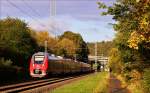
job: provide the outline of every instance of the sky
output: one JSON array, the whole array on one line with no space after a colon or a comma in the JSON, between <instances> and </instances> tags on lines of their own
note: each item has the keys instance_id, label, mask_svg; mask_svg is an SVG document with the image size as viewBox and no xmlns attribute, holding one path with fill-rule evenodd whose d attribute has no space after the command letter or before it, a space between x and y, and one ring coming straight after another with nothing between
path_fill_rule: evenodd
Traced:
<instances>
[{"instance_id":1,"label":"sky","mask_svg":"<svg viewBox=\"0 0 150 93\"><path fill-rule=\"evenodd\" d=\"M102 1L106 4L108 5L112 5L115 1L116 0L56 0L56 14L53 16L51 16L51 1L49 0L0 0L0 18L2 19L7 17L7 16L20 18L21 19L28 23L28 26L35 30L40 31L49 31L52 35L56 36L60 35L65 31L71 31L76 33L80 33L85 41L87 42L91 42L108 41L112 40L114 38L115 32L112 26L108 24L110 23L114 23L115 22L110 15L106 16L101 16L100 14L103 10L98 9L98 5L97 3L98 1Z\"/></svg>"}]
</instances>

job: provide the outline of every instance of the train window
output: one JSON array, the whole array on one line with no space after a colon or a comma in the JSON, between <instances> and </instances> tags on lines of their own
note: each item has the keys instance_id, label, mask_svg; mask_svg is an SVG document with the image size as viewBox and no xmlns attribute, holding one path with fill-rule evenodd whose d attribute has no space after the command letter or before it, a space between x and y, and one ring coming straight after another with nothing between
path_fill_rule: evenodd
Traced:
<instances>
[{"instance_id":1,"label":"train window","mask_svg":"<svg viewBox=\"0 0 150 93\"><path fill-rule=\"evenodd\" d=\"M44 59L44 55L35 55L34 58L34 63L37 64L43 64Z\"/></svg>"}]
</instances>

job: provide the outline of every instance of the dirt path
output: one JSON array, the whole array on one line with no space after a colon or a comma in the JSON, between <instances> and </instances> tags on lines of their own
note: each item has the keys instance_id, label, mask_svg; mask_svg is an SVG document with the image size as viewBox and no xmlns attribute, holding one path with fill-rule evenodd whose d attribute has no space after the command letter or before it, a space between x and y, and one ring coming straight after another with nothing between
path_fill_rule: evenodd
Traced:
<instances>
[{"instance_id":1,"label":"dirt path","mask_svg":"<svg viewBox=\"0 0 150 93\"><path fill-rule=\"evenodd\" d=\"M131 93L126 87L122 88L124 87L121 87L121 81L117 79L114 75L110 74L109 85L109 93Z\"/></svg>"}]
</instances>

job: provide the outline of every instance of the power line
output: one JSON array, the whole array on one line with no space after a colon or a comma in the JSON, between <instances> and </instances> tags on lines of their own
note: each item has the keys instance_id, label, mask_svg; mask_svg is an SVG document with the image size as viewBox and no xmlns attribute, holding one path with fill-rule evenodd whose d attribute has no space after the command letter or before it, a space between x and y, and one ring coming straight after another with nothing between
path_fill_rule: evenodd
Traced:
<instances>
[{"instance_id":1,"label":"power line","mask_svg":"<svg viewBox=\"0 0 150 93\"><path fill-rule=\"evenodd\" d=\"M22 0L27 7L33 12L40 17L42 16L34 9L27 3L26 2L25 0Z\"/></svg>"},{"instance_id":2,"label":"power line","mask_svg":"<svg viewBox=\"0 0 150 93\"><path fill-rule=\"evenodd\" d=\"M35 19L27 13L21 9L16 5L8 0L6 0L9 4L16 8L21 12L30 17L33 19Z\"/></svg>"},{"instance_id":3,"label":"power line","mask_svg":"<svg viewBox=\"0 0 150 93\"><path fill-rule=\"evenodd\" d=\"M59 1L101 1L99 0L56 0ZM37 1L50 1L48 0L31 0L36 2ZM15 1L21 1L19 0L12 0ZM6 0L2 0L0 1L4 1Z\"/></svg>"},{"instance_id":4,"label":"power line","mask_svg":"<svg viewBox=\"0 0 150 93\"><path fill-rule=\"evenodd\" d=\"M16 5L8 0L6 0L9 4L18 9L18 10L26 15L31 18L35 21L39 23L40 23L41 26L46 27L46 26L39 21L37 20L33 17L21 9Z\"/></svg>"},{"instance_id":5,"label":"power line","mask_svg":"<svg viewBox=\"0 0 150 93\"><path fill-rule=\"evenodd\" d=\"M51 16L55 16L56 14L56 0L50 0L51 2L50 1L51 6L50 4L50 11L51 9L50 14ZM29 9L33 12L40 17L42 16L34 9L27 3L26 2L25 0L22 0ZM51 32L54 34L56 33ZM56 36L56 35L55 34L55 36Z\"/></svg>"},{"instance_id":6,"label":"power line","mask_svg":"<svg viewBox=\"0 0 150 93\"><path fill-rule=\"evenodd\" d=\"M38 15L39 18L41 18L41 15L34 9L27 3L26 2L25 0L22 0L27 7L33 12L37 15ZM41 24L39 25L43 26L47 28L45 25Z\"/></svg>"}]
</instances>

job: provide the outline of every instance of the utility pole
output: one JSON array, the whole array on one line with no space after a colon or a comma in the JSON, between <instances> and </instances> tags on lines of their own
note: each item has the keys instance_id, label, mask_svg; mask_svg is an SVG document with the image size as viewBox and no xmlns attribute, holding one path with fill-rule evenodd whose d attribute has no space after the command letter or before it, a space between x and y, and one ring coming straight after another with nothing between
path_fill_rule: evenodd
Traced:
<instances>
[{"instance_id":1,"label":"utility pole","mask_svg":"<svg viewBox=\"0 0 150 93\"><path fill-rule=\"evenodd\" d=\"M95 42L95 60L96 70L97 68L97 42Z\"/></svg>"},{"instance_id":2,"label":"utility pole","mask_svg":"<svg viewBox=\"0 0 150 93\"><path fill-rule=\"evenodd\" d=\"M75 62L77 62L77 55L75 53Z\"/></svg>"},{"instance_id":3,"label":"utility pole","mask_svg":"<svg viewBox=\"0 0 150 93\"><path fill-rule=\"evenodd\" d=\"M50 14L51 16L55 16L56 14L56 0L50 0Z\"/></svg>"},{"instance_id":4,"label":"utility pole","mask_svg":"<svg viewBox=\"0 0 150 93\"><path fill-rule=\"evenodd\" d=\"M1 14L2 16L1 9L1 5L2 1L0 0L0 20L1 18Z\"/></svg>"},{"instance_id":5,"label":"utility pole","mask_svg":"<svg viewBox=\"0 0 150 93\"><path fill-rule=\"evenodd\" d=\"M47 53L47 40L45 40L45 53Z\"/></svg>"},{"instance_id":6,"label":"utility pole","mask_svg":"<svg viewBox=\"0 0 150 93\"><path fill-rule=\"evenodd\" d=\"M56 16L56 0L50 0L50 15L52 18ZM56 31L57 33L57 24L55 22L55 20L53 24L55 24L53 26L55 39L58 39L56 38L57 34Z\"/></svg>"}]
</instances>

